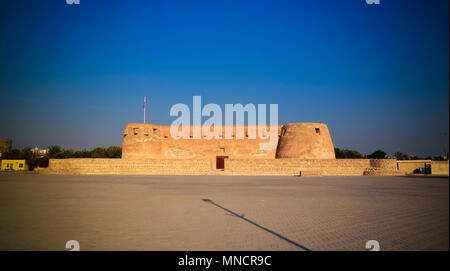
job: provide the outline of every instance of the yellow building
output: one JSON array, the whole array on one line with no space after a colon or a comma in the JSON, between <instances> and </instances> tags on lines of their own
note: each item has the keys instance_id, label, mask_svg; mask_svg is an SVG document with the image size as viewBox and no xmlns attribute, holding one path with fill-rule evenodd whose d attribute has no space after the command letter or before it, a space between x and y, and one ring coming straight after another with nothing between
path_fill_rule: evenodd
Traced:
<instances>
[{"instance_id":1,"label":"yellow building","mask_svg":"<svg viewBox=\"0 0 450 271\"><path fill-rule=\"evenodd\" d=\"M1 170L4 171L19 171L28 170L28 166L25 160L1 160Z\"/></svg>"}]
</instances>

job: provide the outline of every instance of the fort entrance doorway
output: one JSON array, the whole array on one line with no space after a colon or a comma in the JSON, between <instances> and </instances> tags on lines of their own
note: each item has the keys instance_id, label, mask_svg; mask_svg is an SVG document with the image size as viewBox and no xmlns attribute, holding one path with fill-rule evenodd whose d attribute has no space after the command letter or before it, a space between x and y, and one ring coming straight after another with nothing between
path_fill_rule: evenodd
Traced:
<instances>
[{"instance_id":1,"label":"fort entrance doorway","mask_svg":"<svg viewBox=\"0 0 450 271\"><path fill-rule=\"evenodd\" d=\"M224 170L225 164L225 159L229 157L227 156L217 156L216 159L216 169L219 169Z\"/></svg>"}]
</instances>

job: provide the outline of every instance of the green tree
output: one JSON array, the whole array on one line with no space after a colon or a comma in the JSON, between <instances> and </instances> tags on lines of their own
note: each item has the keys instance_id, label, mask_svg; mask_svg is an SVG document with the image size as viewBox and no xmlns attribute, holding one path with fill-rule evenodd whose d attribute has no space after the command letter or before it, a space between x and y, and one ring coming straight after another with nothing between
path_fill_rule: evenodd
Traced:
<instances>
[{"instance_id":1,"label":"green tree","mask_svg":"<svg viewBox=\"0 0 450 271\"><path fill-rule=\"evenodd\" d=\"M422 158L418 156L415 155L413 156L408 155L401 152L396 152L394 155L394 157L398 160L421 160Z\"/></svg>"},{"instance_id":2,"label":"green tree","mask_svg":"<svg viewBox=\"0 0 450 271\"><path fill-rule=\"evenodd\" d=\"M83 150L81 151L80 152L81 158L92 158L91 153L91 152L87 150Z\"/></svg>"},{"instance_id":3,"label":"green tree","mask_svg":"<svg viewBox=\"0 0 450 271\"><path fill-rule=\"evenodd\" d=\"M354 159L361 158L363 157L360 152L354 150L350 150L335 148L335 155L337 159Z\"/></svg>"},{"instance_id":4,"label":"green tree","mask_svg":"<svg viewBox=\"0 0 450 271\"><path fill-rule=\"evenodd\" d=\"M106 158L107 156L106 150L105 149L101 147L98 147L94 149L91 152L91 157L94 158Z\"/></svg>"},{"instance_id":5,"label":"green tree","mask_svg":"<svg viewBox=\"0 0 450 271\"><path fill-rule=\"evenodd\" d=\"M37 166L48 166L48 158L46 157L36 157L36 155L35 155L30 147L26 147L21 150L17 149L14 149L8 152L6 152L2 155L2 159L21 159L25 160L28 165L30 170Z\"/></svg>"},{"instance_id":6,"label":"green tree","mask_svg":"<svg viewBox=\"0 0 450 271\"><path fill-rule=\"evenodd\" d=\"M383 159L387 158L387 154L383 151L382 150L378 150L376 151L371 154L367 156L367 158L376 159Z\"/></svg>"},{"instance_id":7,"label":"green tree","mask_svg":"<svg viewBox=\"0 0 450 271\"><path fill-rule=\"evenodd\" d=\"M394 157L398 160L410 160L408 155L401 152L396 152L394 155Z\"/></svg>"},{"instance_id":8,"label":"green tree","mask_svg":"<svg viewBox=\"0 0 450 271\"><path fill-rule=\"evenodd\" d=\"M89 151L85 150L80 150L82 151L76 150L78 151L74 151L73 156L73 158L91 158L91 153Z\"/></svg>"},{"instance_id":9,"label":"green tree","mask_svg":"<svg viewBox=\"0 0 450 271\"><path fill-rule=\"evenodd\" d=\"M34 153L32 151L31 147L25 147L20 151L20 155L19 159L24 159L28 164L32 164L31 163L34 157Z\"/></svg>"},{"instance_id":10,"label":"green tree","mask_svg":"<svg viewBox=\"0 0 450 271\"><path fill-rule=\"evenodd\" d=\"M5 152L2 154L2 159L21 159L21 151L18 149L12 149L12 150Z\"/></svg>"},{"instance_id":11,"label":"green tree","mask_svg":"<svg viewBox=\"0 0 450 271\"><path fill-rule=\"evenodd\" d=\"M63 158L63 152L60 146L54 145L48 147L48 157L52 159L57 158Z\"/></svg>"},{"instance_id":12,"label":"green tree","mask_svg":"<svg viewBox=\"0 0 450 271\"><path fill-rule=\"evenodd\" d=\"M62 158L75 158L75 151L70 149L66 149L68 150L63 150L62 153Z\"/></svg>"},{"instance_id":13,"label":"green tree","mask_svg":"<svg viewBox=\"0 0 450 271\"><path fill-rule=\"evenodd\" d=\"M122 148L118 146L110 146L106 151L108 159L109 158L121 158L122 150Z\"/></svg>"}]
</instances>

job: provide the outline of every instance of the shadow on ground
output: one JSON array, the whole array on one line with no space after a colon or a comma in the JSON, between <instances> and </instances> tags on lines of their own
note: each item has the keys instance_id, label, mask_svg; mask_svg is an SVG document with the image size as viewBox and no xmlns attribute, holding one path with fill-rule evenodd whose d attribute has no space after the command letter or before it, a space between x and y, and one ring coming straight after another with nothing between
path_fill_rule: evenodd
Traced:
<instances>
[{"instance_id":1,"label":"shadow on ground","mask_svg":"<svg viewBox=\"0 0 450 271\"><path fill-rule=\"evenodd\" d=\"M244 214L240 215L220 205L209 199L202 199L203 201L211 204L223 210L224 210L230 214L247 222L281 239L301 249L306 251L310 251L310 249L291 240L275 232L256 223L244 217Z\"/></svg>"}]
</instances>

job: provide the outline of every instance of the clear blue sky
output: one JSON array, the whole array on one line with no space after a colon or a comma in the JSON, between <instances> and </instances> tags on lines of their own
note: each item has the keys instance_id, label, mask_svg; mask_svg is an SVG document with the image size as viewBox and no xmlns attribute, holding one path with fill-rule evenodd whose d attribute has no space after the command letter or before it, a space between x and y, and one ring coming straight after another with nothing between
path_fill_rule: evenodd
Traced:
<instances>
[{"instance_id":1,"label":"clear blue sky","mask_svg":"<svg viewBox=\"0 0 450 271\"><path fill-rule=\"evenodd\" d=\"M99 146L121 145L123 129L127 123L142 122L142 99L147 95L150 111L148 117L152 123L167 125L174 120L169 115L170 106L179 102L191 104L193 95L201 95L204 103L266 103L279 103L279 123L300 122L323 122L329 126L335 146L367 153L382 149L391 154L398 150L422 156L443 154L448 147L449 93L449 0L434 1L381 0L381 5L366 5L365 0L245 1L138 1L97 1L81 0L81 5L67 5L64 0L43 1L1 0L0 5L0 137L12 138L14 147L60 145L65 148L88 149Z\"/></svg>"}]
</instances>

